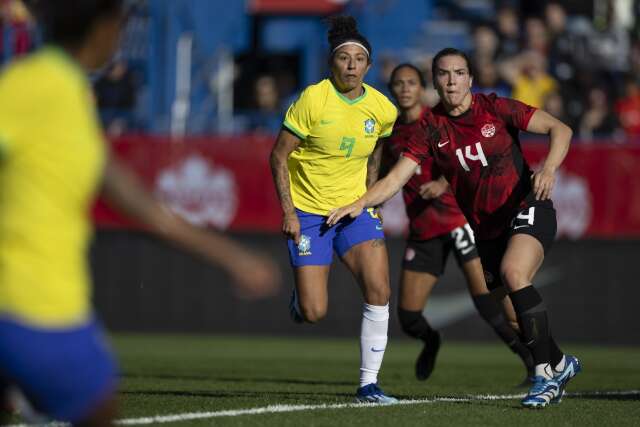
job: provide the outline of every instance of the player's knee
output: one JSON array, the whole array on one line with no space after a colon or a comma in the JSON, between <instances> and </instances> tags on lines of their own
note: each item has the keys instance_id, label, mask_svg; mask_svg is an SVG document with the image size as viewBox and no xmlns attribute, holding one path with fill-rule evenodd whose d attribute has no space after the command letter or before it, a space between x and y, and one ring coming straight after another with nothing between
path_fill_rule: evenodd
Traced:
<instances>
[{"instance_id":1,"label":"player's knee","mask_svg":"<svg viewBox=\"0 0 640 427\"><path fill-rule=\"evenodd\" d=\"M388 282L384 281L379 281L379 283L371 284L366 287L365 299L368 304L377 305L386 305L389 301L391 291Z\"/></svg>"},{"instance_id":2,"label":"player's knee","mask_svg":"<svg viewBox=\"0 0 640 427\"><path fill-rule=\"evenodd\" d=\"M308 305L303 304L301 307L301 313L306 322L311 323L315 323L323 319L326 315L327 311L327 307L319 304L306 304Z\"/></svg>"},{"instance_id":3,"label":"player's knee","mask_svg":"<svg viewBox=\"0 0 640 427\"><path fill-rule=\"evenodd\" d=\"M398 310L398 316L401 327L404 333L412 337L417 338L421 335L422 331L422 311L413 311L405 310L399 307Z\"/></svg>"},{"instance_id":4,"label":"player's knee","mask_svg":"<svg viewBox=\"0 0 640 427\"><path fill-rule=\"evenodd\" d=\"M517 290L522 288L529 284L529 280L526 274L520 267L508 264L501 267L501 274L503 281L507 286L511 290Z\"/></svg>"}]
</instances>

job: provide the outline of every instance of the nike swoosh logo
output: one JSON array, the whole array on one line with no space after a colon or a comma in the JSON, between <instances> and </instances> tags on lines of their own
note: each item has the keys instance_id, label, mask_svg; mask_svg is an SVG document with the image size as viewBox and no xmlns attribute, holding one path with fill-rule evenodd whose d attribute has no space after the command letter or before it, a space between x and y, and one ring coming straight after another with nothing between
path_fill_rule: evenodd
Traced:
<instances>
[{"instance_id":1,"label":"nike swoosh logo","mask_svg":"<svg viewBox=\"0 0 640 427\"><path fill-rule=\"evenodd\" d=\"M445 295L435 295L430 297L428 308L423 310L423 314L428 320L430 325L435 329L442 328L456 323L472 315L477 312L466 290L461 290ZM563 272L560 268L547 267L537 274L536 281L536 288L542 288L559 282L563 277Z\"/></svg>"},{"instance_id":2,"label":"nike swoosh logo","mask_svg":"<svg viewBox=\"0 0 640 427\"><path fill-rule=\"evenodd\" d=\"M320 120L320 124L323 125L327 125L333 123L333 121L329 120Z\"/></svg>"},{"instance_id":3,"label":"nike swoosh logo","mask_svg":"<svg viewBox=\"0 0 640 427\"><path fill-rule=\"evenodd\" d=\"M472 246L468 248L466 248L461 250L462 255L465 255L472 251L475 248Z\"/></svg>"},{"instance_id":4,"label":"nike swoosh logo","mask_svg":"<svg viewBox=\"0 0 640 427\"><path fill-rule=\"evenodd\" d=\"M525 225L521 225L513 227L514 230L517 229L525 227L529 227L531 225L526 224Z\"/></svg>"},{"instance_id":5,"label":"nike swoosh logo","mask_svg":"<svg viewBox=\"0 0 640 427\"><path fill-rule=\"evenodd\" d=\"M383 226L377 225L376 226L376 230L383 230Z\"/></svg>"},{"instance_id":6,"label":"nike swoosh logo","mask_svg":"<svg viewBox=\"0 0 640 427\"><path fill-rule=\"evenodd\" d=\"M373 347L371 347L371 351L374 352L381 352L385 351L384 347L383 349L376 349Z\"/></svg>"},{"instance_id":7,"label":"nike swoosh logo","mask_svg":"<svg viewBox=\"0 0 640 427\"><path fill-rule=\"evenodd\" d=\"M446 145L451 141L448 140L442 143L439 142L438 145L439 149L440 148Z\"/></svg>"}]
</instances>

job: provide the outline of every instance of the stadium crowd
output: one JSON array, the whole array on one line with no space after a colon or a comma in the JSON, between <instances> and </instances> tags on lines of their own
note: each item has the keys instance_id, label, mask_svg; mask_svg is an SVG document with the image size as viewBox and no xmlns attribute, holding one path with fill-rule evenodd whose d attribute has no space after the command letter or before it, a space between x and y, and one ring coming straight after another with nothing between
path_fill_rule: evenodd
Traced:
<instances>
[{"instance_id":1,"label":"stadium crowd","mask_svg":"<svg viewBox=\"0 0 640 427\"><path fill-rule=\"evenodd\" d=\"M640 23L637 18L640 7L640 1L622 2L607 0L606 9L596 16L568 15L561 2L548 2L540 14L526 16L510 2L497 2L493 21L479 20L471 21L469 54L475 69L474 90L511 97L537 107L541 107L571 126L579 140L603 139L618 143L640 141ZM284 112L293 98L291 79L283 79L262 71L254 76L252 100L245 102L252 107L236 109L236 131L278 132ZM144 90L140 78L133 78L123 62L96 81L96 89L104 123L109 133L118 134L144 127L144 120L131 120L140 98L134 94ZM5 63L10 57L28 52L38 44L38 33L22 0L0 0L0 60ZM437 95L430 80L432 52L415 54L416 50L404 45L395 52L380 52L369 78L373 85L384 92L392 69L401 62L414 62L423 72L428 81L425 103L433 106L437 101ZM632 10L622 10L621 3L627 3ZM414 52L409 56L401 52Z\"/></svg>"},{"instance_id":2,"label":"stadium crowd","mask_svg":"<svg viewBox=\"0 0 640 427\"><path fill-rule=\"evenodd\" d=\"M516 10L509 6L500 7L495 13L495 22L481 22L476 25L472 34L472 49L469 53L475 68L475 85L477 91L494 92L502 96L509 96L531 105L543 108L572 127L580 140L607 137L619 142L640 138L640 37L634 15L623 17L616 10L614 1L609 1L605 19L600 22L581 16L568 16L560 3L547 3L542 16L531 16L521 20ZM431 76L429 54L417 61L427 77ZM432 89L429 94L428 104L434 104L438 97Z\"/></svg>"},{"instance_id":3,"label":"stadium crowd","mask_svg":"<svg viewBox=\"0 0 640 427\"><path fill-rule=\"evenodd\" d=\"M468 53L475 68L474 86L476 91L497 93L544 109L571 126L579 140L588 141L598 137L617 142L640 140L640 32L635 13L626 15L616 8L616 1L610 0L603 20L584 16L568 16L561 3L551 2L546 5L543 14L523 18L517 9L509 5L497 7L494 21L479 21L473 25L470 36L472 47ZM428 88L425 92L425 104L436 105L438 97L431 81L432 52L409 56L382 51L371 76L375 87L384 91L394 66L406 61L417 64L428 81ZM280 108L271 109L273 118L281 118L289 98L282 96ZM279 120L272 120L275 124L271 131L277 131Z\"/></svg>"}]
</instances>

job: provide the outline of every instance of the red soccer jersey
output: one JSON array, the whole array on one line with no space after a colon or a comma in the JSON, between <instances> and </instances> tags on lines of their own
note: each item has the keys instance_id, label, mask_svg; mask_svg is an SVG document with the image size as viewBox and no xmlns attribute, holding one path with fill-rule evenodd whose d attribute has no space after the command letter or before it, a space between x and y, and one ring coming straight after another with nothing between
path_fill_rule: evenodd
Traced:
<instances>
[{"instance_id":1,"label":"red soccer jersey","mask_svg":"<svg viewBox=\"0 0 640 427\"><path fill-rule=\"evenodd\" d=\"M432 159L449 182L458 204L472 227L478 239L491 239L499 236L508 228L510 220L524 204L531 191L531 170L523 156L518 137L519 130L525 130L536 109L518 101L492 95L474 94L470 109L458 117L448 116L441 103L422 116L418 127L402 155L421 163Z\"/></svg>"},{"instance_id":2,"label":"red soccer jersey","mask_svg":"<svg viewBox=\"0 0 640 427\"><path fill-rule=\"evenodd\" d=\"M467 222L457 204L452 192L449 190L436 199L425 200L419 195L419 186L438 178L441 174L435 166L432 158L427 158L416 168L416 172L403 188L403 196L407 215L410 221L410 239L419 240L427 240L449 232ZM407 145L415 133L420 131L420 120L412 123L404 124L396 121L392 134L384 146L384 161L393 165L407 148ZM424 109L422 115L429 109Z\"/></svg>"}]
</instances>

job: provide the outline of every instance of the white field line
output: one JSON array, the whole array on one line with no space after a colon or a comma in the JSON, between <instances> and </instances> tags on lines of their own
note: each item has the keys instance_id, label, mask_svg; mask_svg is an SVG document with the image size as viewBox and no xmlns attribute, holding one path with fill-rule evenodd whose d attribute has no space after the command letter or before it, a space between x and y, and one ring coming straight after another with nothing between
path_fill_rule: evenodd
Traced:
<instances>
[{"instance_id":1,"label":"white field line","mask_svg":"<svg viewBox=\"0 0 640 427\"><path fill-rule=\"evenodd\" d=\"M360 403L341 403L339 404L295 405L271 405L264 407L206 412L199 412L163 415L135 418L126 418L115 421L115 425L146 425L194 420L222 417L231 417L247 415L252 415L306 411L357 408L373 408L387 406L382 404ZM442 402L456 402L513 400L524 397L524 393L519 394L499 395L472 395L465 397L439 397L427 399L400 400L396 405L407 405L430 404ZM621 391L599 391L566 393L564 397L585 397L608 396L613 397L636 396L640 397L640 390L625 390ZM56 427L69 426L69 424L55 422L57 423L37 424L41 426ZM7 427L22 427L33 426L33 424L15 424Z\"/></svg>"}]
</instances>

